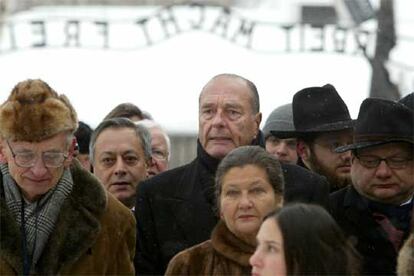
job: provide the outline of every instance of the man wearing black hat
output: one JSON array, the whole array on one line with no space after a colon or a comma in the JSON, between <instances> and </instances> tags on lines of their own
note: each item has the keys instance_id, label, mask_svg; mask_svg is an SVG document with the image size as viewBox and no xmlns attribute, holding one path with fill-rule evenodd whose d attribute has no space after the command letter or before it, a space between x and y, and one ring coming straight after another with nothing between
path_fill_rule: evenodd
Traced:
<instances>
[{"instance_id":1,"label":"man wearing black hat","mask_svg":"<svg viewBox=\"0 0 414 276\"><path fill-rule=\"evenodd\" d=\"M301 90L294 95L292 103L293 119L295 131L270 131L273 135L278 136L282 135L286 137L297 137L297 150L300 157L299 164L321 175L325 176L330 184L330 190L332 192L350 184L350 153L335 153L334 149L339 146L348 144L352 142L352 133L353 121L350 116L347 106L333 86L329 84L322 87L310 87Z\"/></svg>"},{"instance_id":2,"label":"man wearing black hat","mask_svg":"<svg viewBox=\"0 0 414 276\"><path fill-rule=\"evenodd\" d=\"M361 105L354 133L353 144L337 148L337 152L352 151L351 176L353 185L345 188L331 195L332 214L361 255L363 259L362 274L395 275L397 253L410 232L410 220L412 216L414 188L414 117L413 111L402 104L387 100L370 98L364 101Z\"/></svg>"}]
</instances>

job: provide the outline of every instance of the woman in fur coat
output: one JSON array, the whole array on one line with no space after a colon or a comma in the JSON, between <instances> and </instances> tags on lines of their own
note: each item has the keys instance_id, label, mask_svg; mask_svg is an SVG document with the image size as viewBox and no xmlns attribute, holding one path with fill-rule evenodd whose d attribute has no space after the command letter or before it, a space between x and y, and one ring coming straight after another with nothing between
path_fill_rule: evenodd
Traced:
<instances>
[{"instance_id":1,"label":"woman in fur coat","mask_svg":"<svg viewBox=\"0 0 414 276\"><path fill-rule=\"evenodd\" d=\"M179 253L171 260L166 271L166 275L250 275L251 269L249 258L254 252L256 245L256 236L262 221L266 214L282 205L284 182L279 162L271 155L261 148L256 146L244 146L231 151L221 162L216 172L216 197L218 210L221 219L212 232L211 239Z\"/></svg>"},{"instance_id":2,"label":"woman in fur coat","mask_svg":"<svg viewBox=\"0 0 414 276\"><path fill-rule=\"evenodd\" d=\"M414 275L414 208L413 211L411 222L411 233L401 249L400 249L398 258L397 269L397 275L399 276Z\"/></svg>"}]
</instances>

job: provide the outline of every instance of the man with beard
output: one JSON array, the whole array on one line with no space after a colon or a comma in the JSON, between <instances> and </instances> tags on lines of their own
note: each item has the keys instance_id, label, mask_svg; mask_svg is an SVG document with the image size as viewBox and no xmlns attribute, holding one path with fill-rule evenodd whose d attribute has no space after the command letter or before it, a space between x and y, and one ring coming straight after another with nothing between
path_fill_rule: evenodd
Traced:
<instances>
[{"instance_id":1,"label":"man with beard","mask_svg":"<svg viewBox=\"0 0 414 276\"><path fill-rule=\"evenodd\" d=\"M346 105L336 90L334 86L328 84L322 87L309 87L301 90L294 95L292 103L293 115L293 120L296 132L270 131L274 135L295 136L297 139L297 150L300 157L299 164L318 174L325 176L330 184L330 188L331 192L335 191L350 184L350 152L336 153L334 148L352 143L352 131L353 123Z\"/></svg>"}]
</instances>

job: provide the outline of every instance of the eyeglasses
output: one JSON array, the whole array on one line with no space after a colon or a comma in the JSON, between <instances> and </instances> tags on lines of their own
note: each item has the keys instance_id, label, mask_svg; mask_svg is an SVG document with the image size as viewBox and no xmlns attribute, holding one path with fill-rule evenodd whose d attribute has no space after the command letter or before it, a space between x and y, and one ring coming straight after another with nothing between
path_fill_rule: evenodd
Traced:
<instances>
[{"instance_id":1,"label":"eyeglasses","mask_svg":"<svg viewBox=\"0 0 414 276\"><path fill-rule=\"evenodd\" d=\"M9 143L9 141L6 141L10 149L15 162L18 166L24 168L28 168L32 167L36 164L38 157L34 152L21 152L15 153ZM45 166L49 168L56 168L61 167L68 156L61 152L42 152L42 160Z\"/></svg>"},{"instance_id":2,"label":"eyeglasses","mask_svg":"<svg viewBox=\"0 0 414 276\"><path fill-rule=\"evenodd\" d=\"M360 156L356 155L361 165L367 168L377 168L383 160L386 163L389 168L396 169L402 169L406 167L409 163L413 161L413 158L396 157L384 158L380 158L373 156Z\"/></svg>"},{"instance_id":3,"label":"eyeglasses","mask_svg":"<svg viewBox=\"0 0 414 276\"><path fill-rule=\"evenodd\" d=\"M164 152L160 150L152 149L152 158L156 159L157 160L163 161L168 159L168 153L166 152Z\"/></svg>"}]
</instances>

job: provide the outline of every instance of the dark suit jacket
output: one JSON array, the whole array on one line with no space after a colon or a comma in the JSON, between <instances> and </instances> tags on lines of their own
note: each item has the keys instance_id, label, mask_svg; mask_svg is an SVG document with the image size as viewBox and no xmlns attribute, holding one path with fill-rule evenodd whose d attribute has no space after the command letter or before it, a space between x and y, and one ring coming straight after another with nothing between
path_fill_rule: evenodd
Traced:
<instances>
[{"instance_id":1,"label":"dark suit jacket","mask_svg":"<svg viewBox=\"0 0 414 276\"><path fill-rule=\"evenodd\" d=\"M350 240L361 255L363 263L362 266L362 274L389 275L395 275L396 267L396 261L397 253L383 228L375 221L369 208L369 201L360 195L352 186L348 186L330 195L331 209L331 213L346 235ZM407 217L407 223L411 220ZM408 236L408 230L404 236ZM406 209L410 210L411 206Z\"/></svg>"},{"instance_id":2,"label":"dark suit jacket","mask_svg":"<svg viewBox=\"0 0 414 276\"><path fill-rule=\"evenodd\" d=\"M137 274L163 274L171 258L180 251L209 239L211 232L218 220L214 208L214 175L219 161L209 156L198 144L198 157L193 161L186 165L163 173L143 182L138 185L136 206L135 212L137 220L137 245L135 263ZM321 177L295 165L282 165L286 181L285 188L285 202L296 201L309 202L327 206L329 193L328 183Z\"/></svg>"}]
</instances>

